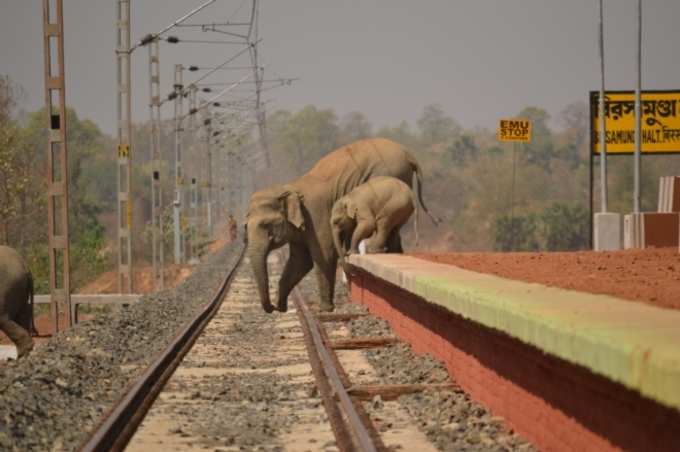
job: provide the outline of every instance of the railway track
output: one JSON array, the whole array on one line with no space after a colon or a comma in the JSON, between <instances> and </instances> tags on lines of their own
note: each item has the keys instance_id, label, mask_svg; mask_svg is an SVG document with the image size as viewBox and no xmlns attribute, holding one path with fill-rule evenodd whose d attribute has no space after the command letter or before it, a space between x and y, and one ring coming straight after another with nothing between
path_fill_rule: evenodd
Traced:
<instances>
[{"instance_id":1,"label":"railway track","mask_svg":"<svg viewBox=\"0 0 680 452\"><path fill-rule=\"evenodd\" d=\"M251 275L242 255L237 265L230 272L211 302L181 331L170 345L126 392L119 402L107 415L80 449L84 451L126 450L202 450L206 447L227 447L231 446L289 450L388 450L360 401L375 396L376 388L353 387L333 348L353 349L382 344L371 342L370 338L331 340L321 322L350 320L357 315L315 315L301 290L292 294L295 308L284 314L268 315L261 312ZM274 256L272 280L278 280L280 256Z\"/></svg>"},{"instance_id":2,"label":"railway track","mask_svg":"<svg viewBox=\"0 0 680 452\"><path fill-rule=\"evenodd\" d=\"M381 383L363 349L388 349L397 343L390 332L351 334L352 324L371 317L352 306L335 313L316 313L310 281L305 281L292 294L293 308L287 313L264 314L260 307L255 284L242 254L237 264L229 273L210 303L180 332L172 343L128 389L117 405L104 418L79 450L88 451L129 450L134 451L199 450L270 450L381 451L397 449L424 451L442 449L420 429L427 424L414 417L398 403L392 401L405 394L451 393L458 388L450 382ZM272 253L271 281L278 281L282 256Z\"/></svg>"}]
</instances>

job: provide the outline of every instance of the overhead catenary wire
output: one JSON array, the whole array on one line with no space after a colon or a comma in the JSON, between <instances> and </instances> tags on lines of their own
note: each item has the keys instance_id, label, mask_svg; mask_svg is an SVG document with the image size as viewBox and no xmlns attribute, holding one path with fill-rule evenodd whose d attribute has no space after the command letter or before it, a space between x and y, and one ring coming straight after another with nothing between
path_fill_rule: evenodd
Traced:
<instances>
[{"instance_id":1,"label":"overhead catenary wire","mask_svg":"<svg viewBox=\"0 0 680 452\"><path fill-rule=\"evenodd\" d=\"M182 120L190 115L194 114L199 111L209 106L218 99L226 94L230 91L237 87L238 85L252 76L252 74L247 74L240 80L236 82L229 86L213 97L199 105L199 106L189 112L189 113L182 116L179 118Z\"/></svg>"},{"instance_id":2,"label":"overhead catenary wire","mask_svg":"<svg viewBox=\"0 0 680 452\"><path fill-rule=\"evenodd\" d=\"M212 4L218 0L208 0L194 9L190 11L186 14L164 28L160 31L154 34L150 34L144 37L140 42L129 49L129 53L131 53L137 48L145 45L151 42L161 36L168 31L173 28L179 25L183 22L196 14L208 6Z\"/></svg>"}]
</instances>

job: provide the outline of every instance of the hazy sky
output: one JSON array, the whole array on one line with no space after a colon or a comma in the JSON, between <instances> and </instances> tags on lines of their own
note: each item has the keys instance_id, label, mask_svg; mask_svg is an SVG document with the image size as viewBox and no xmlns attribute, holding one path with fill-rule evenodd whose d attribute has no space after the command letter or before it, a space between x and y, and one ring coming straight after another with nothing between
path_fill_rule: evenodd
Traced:
<instances>
[{"instance_id":1,"label":"hazy sky","mask_svg":"<svg viewBox=\"0 0 680 452\"><path fill-rule=\"evenodd\" d=\"M270 111L277 108L296 109L307 104L334 109L341 116L354 110L364 112L375 126L392 125L403 119L413 122L426 104L437 102L462 125L494 127L499 117L511 115L528 105L543 106L555 117L567 103L586 99L589 90L598 88L597 29L597 0L305 0L261 0L261 50L268 76L301 77L294 85L267 92ZM114 130L115 111L114 0L65 0L67 103L76 108L80 115L95 120L107 133ZM0 72L21 83L28 93L24 107L33 110L43 104L42 0L0 0ZM643 5L643 89L680 89L680 58L676 58L680 40L680 0L644 0ZM609 89L633 89L635 80L635 48L636 0L605 0L607 79ZM172 46L166 43L161 46L163 92L170 91L173 63L208 65L219 64L235 51L235 46L208 44L187 44ZM133 0L133 41L170 23L204 0ZM133 57L134 119L148 119L147 49L139 49ZM219 0L193 22L226 20L244 0ZM199 33L198 39L227 39L214 33ZM163 112L167 118L173 113L169 104ZM230 74L220 73L221 80L234 79Z\"/></svg>"}]
</instances>

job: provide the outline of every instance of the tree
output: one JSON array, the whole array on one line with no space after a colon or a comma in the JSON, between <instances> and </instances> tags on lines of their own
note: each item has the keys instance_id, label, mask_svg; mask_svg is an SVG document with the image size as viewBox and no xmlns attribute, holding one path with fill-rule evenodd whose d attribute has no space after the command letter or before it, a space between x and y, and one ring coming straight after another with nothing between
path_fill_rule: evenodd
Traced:
<instances>
[{"instance_id":1,"label":"tree","mask_svg":"<svg viewBox=\"0 0 680 452\"><path fill-rule=\"evenodd\" d=\"M537 235L538 225L538 220L535 214L528 214L526 215L515 215L514 220L508 215L502 215L496 219L495 228L495 248L502 251L537 251L540 247Z\"/></svg>"},{"instance_id":2,"label":"tree","mask_svg":"<svg viewBox=\"0 0 680 452\"><path fill-rule=\"evenodd\" d=\"M309 105L292 115L283 129L279 138L280 150L294 162L294 168L298 174L302 174L312 166L322 157L337 147L339 130L335 113L331 110L318 110L315 106Z\"/></svg>"},{"instance_id":3,"label":"tree","mask_svg":"<svg viewBox=\"0 0 680 452\"><path fill-rule=\"evenodd\" d=\"M450 117L446 115L440 104L431 104L426 106L417 121L417 125L420 131L423 142L426 146L443 142L452 139L461 132L461 127Z\"/></svg>"},{"instance_id":4,"label":"tree","mask_svg":"<svg viewBox=\"0 0 680 452\"><path fill-rule=\"evenodd\" d=\"M377 136L391 140L412 149L415 145L417 139L410 125L407 121L401 121L399 124L393 127L383 127L378 131Z\"/></svg>"},{"instance_id":5,"label":"tree","mask_svg":"<svg viewBox=\"0 0 680 452\"><path fill-rule=\"evenodd\" d=\"M468 161L478 156L479 149L474 140L474 136L468 133L463 133L460 137L453 142L447 149L447 154L453 164L462 165Z\"/></svg>"},{"instance_id":6,"label":"tree","mask_svg":"<svg viewBox=\"0 0 680 452\"><path fill-rule=\"evenodd\" d=\"M567 160L574 169L576 167L587 159L589 150L587 145L589 116L587 106L584 102L580 101L569 104L561 111L559 116L560 122L565 128L565 132L566 146L557 154L563 159Z\"/></svg>"},{"instance_id":7,"label":"tree","mask_svg":"<svg viewBox=\"0 0 680 452\"><path fill-rule=\"evenodd\" d=\"M359 112L351 112L342 118L340 125L339 138L340 144L347 144L362 139L370 137L372 134L372 126L363 113Z\"/></svg>"},{"instance_id":8,"label":"tree","mask_svg":"<svg viewBox=\"0 0 680 452\"><path fill-rule=\"evenodd\" d=\"M546 248L551 251L560 251L584 249L588 246L589 240L589 212L582 204L553 203L540 214L540 219Z\"/></svg>"},{"instance_id":9,"label":"tree","mask_svg":"<svg viewBox=\"0 0 680 452\"><path fill-rule=\"evenodd\" d=\"M546 170L550 170L550 160L555 157L553 138L547 124L550 116L545 110L537 107L526 107L518 115L518 117L531 119L532 123L532 142L524 144L524 157L528 163L537 165Z\"/></svg>"}]
</instances>

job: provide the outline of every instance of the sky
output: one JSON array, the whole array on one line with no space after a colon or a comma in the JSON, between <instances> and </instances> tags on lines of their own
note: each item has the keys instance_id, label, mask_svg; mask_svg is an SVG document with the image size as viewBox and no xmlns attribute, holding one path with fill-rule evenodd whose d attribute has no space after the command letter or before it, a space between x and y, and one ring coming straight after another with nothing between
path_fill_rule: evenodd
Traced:
<instances>
[{"instance_id":1,"label":"sky","mask_svg":"<svg viewBox=\"0 0 680 452\"><path fill-rule=\"evenodd\" d=\"M281 108L296 110L308 104L334 109L340 117L352 111L362 111L377 128L407 120L413 124L425 105L437 103L462 126L495 128L499 118L514 115L528 105L546 108L556 122L559 113L569 102L587 101L588 91L600 88L597 42L598 0L261 0L260 50L267 77L299 77L293 84L266 92L268 112ZM67 104L75 108L81 117L91 118L107 133L115 131L115 0L64 0ZM22 106L30 111L43 106L42 0L0 0L0 73L20 83L27 92ZM680 39L680 0L643 0L643 89L680 89L680 58L676 57ZM634 89L636 73L636 0L605 0L605 44L607 89ZM161 83L164 94L171 89L174 64L216 66L241 48L227 44L161 44ZM132 41L168 25L204 0L132 0ZM143 47L133 53L133 120L148 120L148 53ZM190 20L194 23L241 19L247 11L246 0L219 0ZM229 36L198 32L188 35L185 28L170 33L187 39L224 40ZM209 82L231 81L236 74L219 72ZM169 104L162 110L165 117L173 115ZM184 73L188 80L197 77L197 73Z\"/></svg>"}]
</instances>

